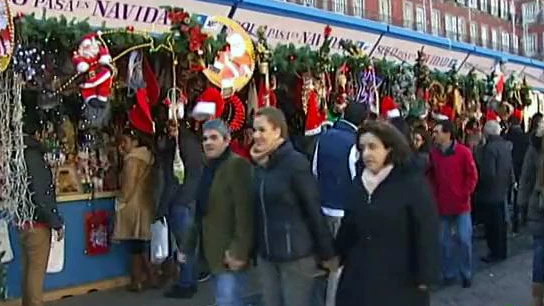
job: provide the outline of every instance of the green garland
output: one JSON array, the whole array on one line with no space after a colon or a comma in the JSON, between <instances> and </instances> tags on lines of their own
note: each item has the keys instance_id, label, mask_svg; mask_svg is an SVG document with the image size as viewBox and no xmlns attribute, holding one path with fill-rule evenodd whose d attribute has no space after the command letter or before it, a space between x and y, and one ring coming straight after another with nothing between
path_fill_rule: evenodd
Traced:
<instances>
[{"instance_id":1,"label":"green garland","mask_svg":"<svg viewBox=\"0 0 544 306\"><path fill-rule=\"evenodd\" d=\"M317 50L313 50L308 46L297 47L292 44L280 44L267 52L265 60L269 61L272 73L288 76L295 76L308 71L317 75L322 72L333 72L342 65L347 65L352 73L360 72L370 65L374 65L376 72L390 84L398 77L399 67L406 63L398 63L384 59L372 60L352 43L343 40L340 44L345 53L331 55L330 40L328 35L331 30L328 26L325 30L325 40L322 46ZM97 28L90 25L87 20L68 19L63 16L50 18L44 17L36 18L34 14L16 18L17 36L17 42L23 45L29 45L46 50L56 50L61 61L70 59L71 53L77 46L82 36L95 31L107 31L106 24ZM417 88L427 88L431 81L437 81L446 86L453 83L463 88L464 94L472 99L483 94L492 95L494 74L490 74L486 80L477 79L474 73L470 73L466 76L457 74L457 70L451 70L445 73L436 70L431 72L425 63L423 50L419 50L416 62L412 68L416 77ZM180 32L179 23L174 23L171 32L157 35L153 37L155 46L165 45L172 41L173 52L177 54L178 58L190 62L198 55L189 51L190 38L188 34ZM145 43L147 38L138 35L134 35L128 31L120 31L108 35L105 39L114 54L136 45ZM202 57L206 64L213 62L216 53L226 46L226 33L206 38L202 48ZM530 104L530 88L524 80L522 93L524 106ZM184 21L187 25L192 27L199 26L194 15L188 20ZM165 8L171 12L184 12L182 8ZM260 39L255 45L266 43L262 32ZM165 49L160 49L155 52L171 52Z\"/></svg>"}]
</instances>

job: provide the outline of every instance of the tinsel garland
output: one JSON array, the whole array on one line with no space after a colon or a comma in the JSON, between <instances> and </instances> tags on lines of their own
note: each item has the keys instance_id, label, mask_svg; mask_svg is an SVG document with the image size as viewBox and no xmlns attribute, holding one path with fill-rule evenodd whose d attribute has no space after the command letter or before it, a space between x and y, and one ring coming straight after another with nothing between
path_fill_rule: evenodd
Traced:
<instances>
[{"instance_id":1,"label":"tinsel garland","mask_svg":"<svg viewBox=\"0 0 544 306\"><path fill-rule=\"evenodd\" d=\"M15 222L20 224L26 221L32 220L34 212L34 208L30 201L30 196L28 187L26 166L24 158L23 123L23 109L21 97L22 91L22 78L11 70L9 70L0 74L0 144L0 173L2 182L0 185L0 210Z\"/></svg>"}]
</instances>

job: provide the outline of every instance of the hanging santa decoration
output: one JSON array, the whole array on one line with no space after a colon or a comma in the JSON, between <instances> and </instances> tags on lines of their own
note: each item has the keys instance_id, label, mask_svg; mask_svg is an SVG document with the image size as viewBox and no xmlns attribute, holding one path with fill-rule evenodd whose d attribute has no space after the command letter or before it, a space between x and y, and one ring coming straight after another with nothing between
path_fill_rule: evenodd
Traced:
<instances>
[{"instance_id":1,"label":"hanging santa decoration","mask_svg":"<svg viewBox=\"0 0 544 306\"><path fill-rule=\"evenodd\" d=\"M78 73L85 76L84 82L79 85L80 89L81 95L85 103L94 107L105 107L109 97L110 98L113 79L113 75L112 58L106 45L102 43L99 33L92 33L83 37L79 44L78 49L73 53L72 61Z\"/></svg>"}]
</instances>

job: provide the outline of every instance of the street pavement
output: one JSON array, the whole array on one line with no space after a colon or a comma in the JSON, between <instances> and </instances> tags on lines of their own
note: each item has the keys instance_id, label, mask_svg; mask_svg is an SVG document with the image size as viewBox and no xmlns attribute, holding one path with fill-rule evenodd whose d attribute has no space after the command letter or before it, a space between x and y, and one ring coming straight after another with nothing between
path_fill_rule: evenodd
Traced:
<instances>
[{"instance_id":1,"label":"street pavement","mask_svg":"<svg viewBox=\"0 0 544 306\"><path fill-rule=\"evenodd\" d=\"M529 248L530 239L526 234L510 240L511 252L510 258L503 263L492 265L480 264L479 256L485 255L485 245L482 240L475 240L475 256L474 260L476 272L472 289L463 289L459 285L438 289L431 294L431 306L530 306L530 294L532 253ZM156 290L138 294L129 293L122 290L115 290L91 293L86 295L69 298L48 304L48 306L122 306L126 305L139 306L213 306L211 281L202 285L197 295L192 300L173 300L164 298L161 291ZM255 280L250 286L247 301L247 306L262 306L259 297L259 286ZM256 280L254 273L250 279Z\"/></svg>"}]
</instances>

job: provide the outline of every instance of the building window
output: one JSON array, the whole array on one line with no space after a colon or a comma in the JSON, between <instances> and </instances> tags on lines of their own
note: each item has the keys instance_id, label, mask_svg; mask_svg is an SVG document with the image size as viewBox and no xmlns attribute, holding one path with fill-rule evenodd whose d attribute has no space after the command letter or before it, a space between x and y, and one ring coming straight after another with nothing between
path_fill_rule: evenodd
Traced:
<instances>
[{"instance_id":1,"label":"building window","mask_svg":"<svg viewBox=\"0 0 544 306\"><path fill-rule=\"evenodd\" d=\"M478 3L478 0L468 0L468 7L473 8L477 8L478 6L476 5L478 5L477 1Z\"/></svg>"},{"instance_id":2,"label":"building window","mask_svg":"<svg viewBox=\"0 0 544 306\"><path fill-rule=\"evenodd\" d=\"M496 29L491 29L491 39L492 49L497 50L498 48L498 33Z\"/></svg>"},{"instance_id":3,"label":"building window","mask_svg":"<svg viewBox=\"0 0 544 306\"><path fill-rule=\"evenodd\" d=\"M481 43L483 47L487 47L488 45L488 27L486 25L482 25L481 28L481 36L480 34L481 39Z\"/></svg>"},{"instance_id":4,"label":"building window","mask_svg":"<svg viewBox=\"0 0 544 306\"><path fill-rule=\"evenodd\" d=\"M515 34L513 34L512 37L512 48L514 52L514 53L518 53L519 49L519 37Z\"/></svg>"},{"instance_id":5,"label":"building window","mask_svg":"<svg viewBox=\"0 0 544 306\"><path fill-rule=\"evenodd\" d=\"M477 40L478 36L478 27L476 23L475 22L471 22L470 27L470 42L473 44L475 44Z\"/></svg>"},{"instance_id":6,"label":"building window","mask_svg":"<svg viewBox=\"0 0 544 306\"><path fill-rule=\"evenodd\" d=\"M440 11L437 9L433 9L432 12L432 18L431 22L432 32L433 35L438 35L440 34L441 24Z\"/></svg>"},{"instance_id":7,"label":"building window","mask_svg":"<svg viewBox=\"0 0 544 306\"><path fill-rule=\"evenodd\" d=\"M303 0L303 4L306 6L313 7L315 7L315 0Z\"/></svg>"},{"instance_id":8,"label":"building window","mask_svg":"<svg viewBox=\"0 0 544 306\"><path fill-rule=\"evenodd\" d=\"M456 16L454 16L446 14L444 18L445 18L445 25L446 35L449 39L456 40L457 38L457 21Z\"/></svg>"},{"instance_id":9,"label":"building window","mask_svg":"<svg viewBox=\"0 0 544 306\"><path fill-rule=\"evenodd\" d=\"M491 0L490 3L490 13L495 16L499 16L499 0Z\"/></svg>"},{"instance_id":10,"label":"building window","mask_svg":"<svg viewBox=\"0 0 544 306\"><path fill-rule=\"evenodd\" d=\"M419 6L417 6L416 9L416 30L422 32L426 32L426 13L424 8Z\"/></svg>"},{"instance_id":11,"label":"building window","mask_svg":"<svg viewBox=\"0 0 544 306\"><path fill-rule=\"evenodd\" d=\"M502 50L506 52L510 52L510 37L509 33L501 30L502 36Z\"/></svg>"},{"instance_id":12,"label":"building window","mask_svg":"<svg viewBox=\"0 0 544 306\"><path fill-rule=\"evenodd\" d=\"M379 0L379 5L380 19L385 22L388 23L390 23L391 15L391 4L390 0Z\"/></svg>"},{"instance_id":13,"label":"building window","mask_svg":"<svg viewBox=\"0 0 544 306\"><path fill-rule=\"evenodd\" d=\"M466 28L465 19L461 17L458 17L457 19L457 23L458 31L457 29L458 35L458 39L461 41L465 41L466 39Z\"/></svg>"},{"instance_id":14,"label":"building window","mask_svg":"<svg viewBox=\"0 0 544 306\"><path fill-rule=\"evenodd\" d=\"M507 19L508 17L509 12L509 8L506 0L501 0L500 13L500 17L503 19Z\"/></svg>"},{"instance_id":15,"label":"building window","mask_svg":"<svg viewBox=\"0 0 544 306\"><path fill-rule=\"evenodd\" d=\"M536 51L537 43L537 41L536 34L527 34L529 35L525 35L524 44L525 55L530 56L534 55Z\"/></svg>"},{"instance_id":16,"label":"building window","mask_svg":"<svg viewBox=\"0 0 544 306\"><path fill-rule=\"evenodd\" d=\"M480 5L479 9L484 12L489 12L488 4L488 0L480 0Z\"/></svg>"},{"instance_id":17,"label":"building window","mask_svg":"<svg viewBox=\"0 0 544 306\"><path fill-rule=\"evenodd\" d=\"M334 0L332 1L333 7L334 12L338 13L345 14L346 2L346 0Z\"/></svg>"},{"instance_id":18,"label":"building window","mask_svg":"<svg viewBox=\"0 0 544 306\"><path fill-rule=\"evenodd\" d=\"M413 5L411 2L407 1L406 0L403 4L403 13L404 27L413 29L412 28L413 22Z\"/></svg>"},{"instance_id":19,"label":"building window","mask_svg":"<svg viewBox=\"0 0 544 306\"><path fill-rule=\"evenodd\" d=\"M522 14L523 22L527 23L531 23L536 21L536 16L538 12L538 7L536 1L535 2L531 2L522 4Z\"/></svg>"},{"instance_id":20,"label":"building window","mask_svg":"<svg viewBox=\"0 0 544 306\"><path fill-rule=\"evenodd\" d=\"M355 16L362 17L363 9L363 0L352 0L353 6L353 15Z\"/></svg>"}]
</instances>

